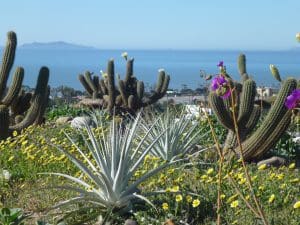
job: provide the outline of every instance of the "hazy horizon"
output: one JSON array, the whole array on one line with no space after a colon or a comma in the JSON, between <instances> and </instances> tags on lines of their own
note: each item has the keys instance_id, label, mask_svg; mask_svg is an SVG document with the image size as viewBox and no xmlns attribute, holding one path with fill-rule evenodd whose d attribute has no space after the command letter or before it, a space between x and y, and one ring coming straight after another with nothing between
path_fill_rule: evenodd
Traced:
<instances>
[{"instance_id":1,"label":"hazy horizon","mask_svg":"<svg viewBox=\"0 0 300 225\"><path fill-rule=\"evenodd\" d=\"M291 51L300 49L300 47L298 46L293 46L289 48L285 49L223 49L219 48L215 49L211 48L204 48L200 49L194 48L145 48L130 48L126 49L116 48L102 48L94 46L77 43L68 42L61 40L53 40L55 41L43 42L36 41L20 44L18 44L17 48L26 49L31 49L30 46L39 45L39 44L47 46L47 45L60 44L72 45L78 47L80 51L82 47L83 50L101 50L132 51L141 51L139 50L146 51L206 51L231 52L245 51L249 52L254 51L278 52L283 51ZM0 48L4 48L6 46L1 44L0 43ZM60 49L64 49L63 47ZM52 49L55 50L57 49Z\"/></svg>"},{"instance_id":2,"label":"hazy horizon","mask_svg":"<svg viewBox=\"0 0 300 225\"><path fill-rule=\"evenodd\" d=\"M156 0L149 1L143 0L136 1L132 0L125 1L117 0L105 1L91 0L87 1L71 0L61 1L57 0L47 1L29 0L23 1L12 0L0 2L0 15L6 19L0 20L0 45L4 46L7 31L13 30L17 33L19 46L25 43L61 41L95 47L101 49L141 49L210 50L286 50L298 46L294 35L299 32L298 15L300 8L300 0L263 0L241 1L231 0L197 1L199 0L181 1L167 0L162 1Z\"/></svg>"}]
</instances>

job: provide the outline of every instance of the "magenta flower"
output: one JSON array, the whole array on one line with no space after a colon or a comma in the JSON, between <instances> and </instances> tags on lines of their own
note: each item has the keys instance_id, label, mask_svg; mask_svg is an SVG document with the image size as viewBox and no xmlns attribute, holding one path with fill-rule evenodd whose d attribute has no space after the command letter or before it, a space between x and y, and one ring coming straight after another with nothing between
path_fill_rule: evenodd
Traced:
<instances>
[{"instance_id":1,"label":"magenta flower","mask_svg":"<svg viewBox=\"0 0 300 225\"><path fill-rule=\"evenodd\" d=\"M224 85L228 84L227 83L227 81L223 75L220 74L216 76L212 81L211 87L213 91L215 91Z\"/></svg>"},{"instance_id":2,"label":"magenta flower","mask_svg":"<svg viewBox=\"0 0 300 225\"><path fill-rule=\"evenodd\" d=\"M221 60L217 66L219 67L223 67L224 62L222 61Z\"/></svg>"},{"instance_id":3,"label":"magenta flower","mask_svg":"<svg viewBox=\"0 0 300 225\"><path fill-rule=\"evenodd\" d=\"M300 103L300 89L296 89L286 98L285 105L288 109L293 109L297 107Z\"/></svg>"},{"instance_id":4,"label":"magenta flower","mask_svg":"<svg viewBox=\"0 0 300 225\"><path fill-rule=\"evenodd\" d=\"M226 99L230 96L231 92L230 93L230 89L228 85L228 82L222 74L220 74L216 76L212 81L211 87L212 91L215 91L221 98Z\"/></svg>"}]
</instances>

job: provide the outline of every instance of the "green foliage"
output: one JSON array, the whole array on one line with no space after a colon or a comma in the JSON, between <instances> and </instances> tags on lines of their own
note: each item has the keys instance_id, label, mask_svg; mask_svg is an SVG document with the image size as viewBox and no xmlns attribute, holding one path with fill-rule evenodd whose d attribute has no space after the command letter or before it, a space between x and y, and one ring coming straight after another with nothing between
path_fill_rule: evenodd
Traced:
<instances>
[{"instance_id":1,"label":"green foliage","mask_svg":"<svg viewBox=\"0 0 300 225\"><path fill-rule=\"evenodd\" d=\"M24 225L24 222L23 222L26 217L25 215L24 217L22 210L20 209L15 209L3 208L1 209L0 207L0 225Z\"/></svg>"},{"instance_id":2,"label":"green foliage","mask_svg":"<svg viewBox=\"0 0 300 225\"><path fill-rule=\"evenodd\" d=\"M64 106L57 106L59 107L54 106L48 109L46 113L46 118L51 121L57 119L58 117L65 116L75 117L84 115L88 113L89 112L85 109L81 108L75 108L71 106L67 105L62 105Z\"/></svg>"}]
</instances>

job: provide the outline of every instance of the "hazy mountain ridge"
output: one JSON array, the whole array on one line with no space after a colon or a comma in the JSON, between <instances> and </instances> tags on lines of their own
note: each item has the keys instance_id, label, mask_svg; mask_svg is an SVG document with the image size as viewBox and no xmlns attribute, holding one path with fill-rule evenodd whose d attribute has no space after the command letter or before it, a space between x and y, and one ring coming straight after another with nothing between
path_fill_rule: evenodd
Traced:
<instances>
[{"instance_id":1,"label":"hazy mountain ridge","mask_svg":"<svg viewBox=\"0 0 300 225\"><path fill-rule=\"evenodd\" d=\"M48 42L46 43L42 42L38 42L28 43L24 44L19 47L21 49L43 50L98 50L94 47L81 45L77 44L69 43L61 41L58 41L54 42Z\"/></svg>"}]
</instances>

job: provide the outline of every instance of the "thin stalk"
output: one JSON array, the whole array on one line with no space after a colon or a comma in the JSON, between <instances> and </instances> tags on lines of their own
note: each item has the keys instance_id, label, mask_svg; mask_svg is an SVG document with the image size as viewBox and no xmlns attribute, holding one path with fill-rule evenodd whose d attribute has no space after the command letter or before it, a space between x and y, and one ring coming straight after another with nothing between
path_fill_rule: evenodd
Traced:
<instances>
[{"instance_id":1,"label":"thin stalk","mask_svg":"<svg viewBox=\"0 0 300 225\"><path fill-rule=\"evenodd\" d=\"M248 200L247 200L239 189L235 182L234 181L230 174L228 174L228 178L231 184L232 184L235 189L235 190L245 203L246 205L258 218L261 217L259 213L255 210Z\"/></svg>"},{"instance_id":2,"label":"thin stalk","mask_svg":"<svg viewBox=\"0 0 300 225\"><path fill-rule=\"evenodd\" d=\"M245 161L243 156L243 152L242 145L240 140L239 131L235 114L235 100L233 94L234 88L233 90L231 86L229 83L229 87L231 92L231 97L232 115L234 124L235 132L236 135L240 153L240 158L242 162L243 167L249 188L252 196L256 205L258 211L262 220L265 225L269 225L266 218L261 206L260 205L254 191L251 179L247 169Z\"/></svg>"},{"instance_id":3,"label":"thin stalk","mask_svg":"<svg viewBox=\"0 0 300 225\"><path fill-rule=\"evenodd\" d=\"M224 158L223 153L220 147L220 145L215 132L213 128L212 122L207 114L206 110L204 108L204 112L209 124L212 135L217 148L217 151L219 155L220 159L219 159L218 178L218 188L217 207L217 219L216 223L217 225L221 225L221 216L220 212L221 206L221 196L222 192L221 188L222 180L222 173Z\"/></svg>"}]
</instances>

